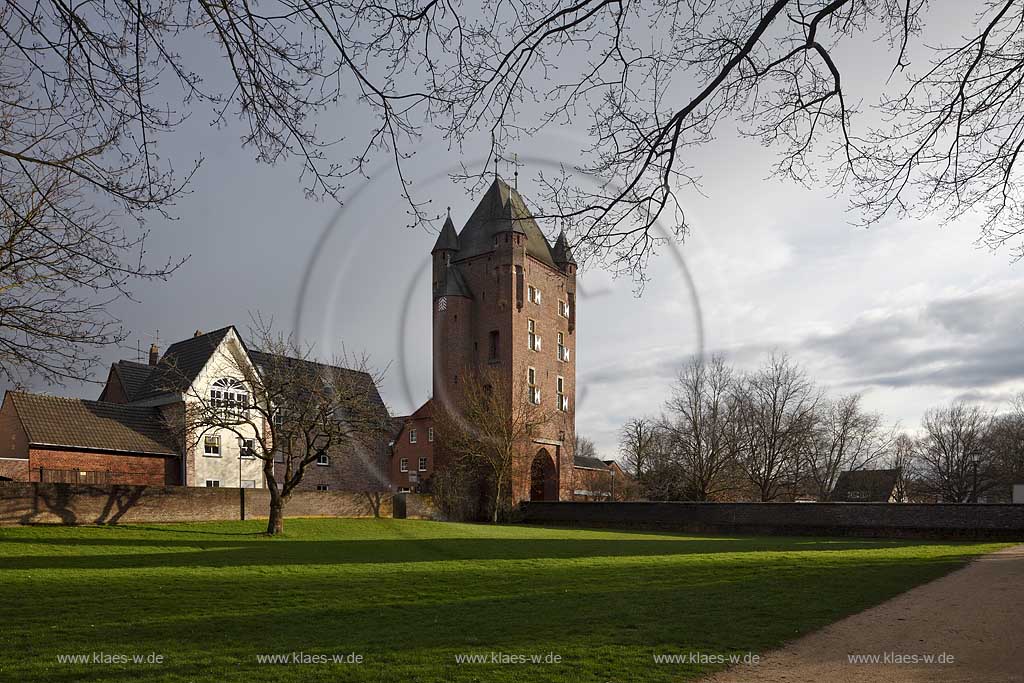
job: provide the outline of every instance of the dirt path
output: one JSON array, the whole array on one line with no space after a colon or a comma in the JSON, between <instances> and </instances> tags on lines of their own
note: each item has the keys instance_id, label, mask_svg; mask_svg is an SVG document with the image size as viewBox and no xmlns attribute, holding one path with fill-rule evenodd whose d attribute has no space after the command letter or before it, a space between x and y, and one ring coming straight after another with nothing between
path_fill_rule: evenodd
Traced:
<instances>
[{"instance_id":1,"label":"dirt path","mask_svg":"<svg viewBox=\"0 0 1024 683\"><path fill-rule=\"evenodd\" d=\"M911 590L887 602L847 618L765 655L758 666L739 666L710 678L705 683L784 683L830 681L857 683L919 682L994 683L1024 681L1024 546L1017 546L979 558L963 568L930 583ZM850 663L848 654L884 655L893 660L895 655L953 655L953 663Z\"/></svg>"}]
</instances>

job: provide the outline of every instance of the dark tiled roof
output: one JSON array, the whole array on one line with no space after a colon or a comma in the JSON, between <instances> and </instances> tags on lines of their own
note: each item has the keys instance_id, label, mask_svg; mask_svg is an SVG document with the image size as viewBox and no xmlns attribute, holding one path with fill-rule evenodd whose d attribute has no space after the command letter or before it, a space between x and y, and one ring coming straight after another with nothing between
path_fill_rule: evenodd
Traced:
<instances>
[{"instance_id":1,"label":"dark tiled roof","mask_svg":"<svg viewBox=\"0 0 1024 683\"><path fill-rule=\"evenodd\" d=\"M120 380L128 401L134 401L146 386L155 367L148 364L125 360L121 360L114 364L114 369Z\"/></svg>"},{"instance_id":2,"label":"dark tiled roof","mask_svg":"<svg viewBox=\"0 0 1024 683\"><path fill-rule=\"evenodd\" d=\"M899 475L899 469L869 470L845 471L841 472L831 495L831 500L838 502L888 502L898 481Z\"/></svg>"},{"instance_id":3,"label":"dark tiled roof","mask_svg":"<svg viewBox=\"0 0 1024 683\"><path fill-rule=\"evenodd\" d=\"M556 267L549 244L533 217L532 213L519 193L500 178L496 178L484 195L464 227L458 236L459 250L455 258L462 260L491 252L494 248L494 238L498 233L512 231L527 235L527 253L553 268Z\"/></svg>"},{"instance_id":4,"label":"dark tiled roof","mask_svg":"<svg viewBox=\"0 0 1024 683\"><path fill-rule=\"evenodd\" d=\"M366 392L374 413L374 419L380 418L382 425L386 425L390 419L388 412L371 375L366 372L339 367L308 360L278 356L257 350L248 349L249 356L254 364L258 366L268 366L280 359L303 366L314 372L324 369L345 373L351 381L354 389Z\"/></svg>"},{"instance_id":5,"label":"dark tiled roof","mask_svg":"<svg viewBox=\"0 0 1024 683\"><path fill-rule=\"evenodd\" d=\"M574 456L574 467L578 468L582 468L603 470L607 470L608 466L603 461L596 457Z\"/></svg>"},{"instance_id":6,"label":"dark tiled roof","mask_svg":"<svg viewBox=\"0 0 1024 683\"><path fill-rule=\"evenodd\" d=\"M158 409L94 401L15 392L9 392L6 399L13 401L17 413L26 431L30 444L145 454L177 455L174 440L162 423Z\"/></svg>"},{"instance_id":7,"label":"dark tiled roof","mask_svg":"<svg viewBox=\"0 0 1024 683\"><path fill-rule=\"evenodd\" d=\"M172 344L161 358L154 372L150 373L145 384L133 400L141 400L169 393L181 392L194 381L216 349L233 326L228 326L223 328Z\"/></svg>"}]
</instances>

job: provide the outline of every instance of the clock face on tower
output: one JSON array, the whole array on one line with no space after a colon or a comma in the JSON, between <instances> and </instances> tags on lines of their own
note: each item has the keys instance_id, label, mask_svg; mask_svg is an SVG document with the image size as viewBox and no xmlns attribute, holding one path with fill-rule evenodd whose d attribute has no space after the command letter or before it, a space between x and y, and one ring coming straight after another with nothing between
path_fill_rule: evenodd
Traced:
<instances>
[{"instance_id":1,"label":"clock face on tower","mask_svg":"<svg viewBox=\"0 0 1024 683\"><path fill-rule=\"evenodd\" d=\"M437 307L438 312L446 311L447 307L447 297L439 297Z\"/></svg>"}]
</instances>

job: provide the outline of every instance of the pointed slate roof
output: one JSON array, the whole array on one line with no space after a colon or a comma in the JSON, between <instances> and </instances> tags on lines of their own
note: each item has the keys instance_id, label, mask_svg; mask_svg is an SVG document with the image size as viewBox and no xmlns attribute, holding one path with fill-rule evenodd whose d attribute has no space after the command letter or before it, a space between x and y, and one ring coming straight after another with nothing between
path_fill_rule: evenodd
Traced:
<instances>
[{"instance_id":1,"label":"pointed slate roof","mask_svg":"<svg viewBox=\"0 0 1024 683\"><path fill-rule=\"evenodd\" d=\"M436 242L431 252L432 254L442 250L459 251L459 242L450 213L449 213Z\"/></svg>"},{"instance_id":2,"label":"pointed slate roof","mask_svg":"<svg viewBox=\"0 0 1024 683\"><path fill-rule=\"evenodd\" d=\"M527 237L527 253L549 266L556 267L548 242L520 194L497 176L482 198L458 236L459 251L454 258L462 260L491 252L494 247L494 237L503 232L517 232Z\"/></svg>"},{"instance_id":3,"label":"pointed slate roof","mask_svg":"<svg viewBox=\"0 0 1024 683\"><path fill-rule=\"evenodd\" d=\"M555 263L561 265L577 265L567 241L564 231L563 229L559 234L552 252Z\"/></svg>"},{"instance_id":4,"label":"pointed slate roof","mask_svg":"<svg viewBox=\"0 0 1024 683\"><path fill-rule=\"evenodd\" d=\"M472 293L461 272L457 265L452 263L448 263L445 270L444 279L435 295L436 297L445 296L460 296L469 298L473 298Z\"/></svg>"},{"instance_id":5,"label":"pointed slate roof","mask_svg":"<svg viewBox=\"0 0 1024 683\"><path fill-rule=\"evenodd\" d=\"M195 380L217 348L233 326L228 326L217 330L174 343L170 346L147 378L145 385L133 400L142 400L183 390Z\"/></svg>"}]
</instances>

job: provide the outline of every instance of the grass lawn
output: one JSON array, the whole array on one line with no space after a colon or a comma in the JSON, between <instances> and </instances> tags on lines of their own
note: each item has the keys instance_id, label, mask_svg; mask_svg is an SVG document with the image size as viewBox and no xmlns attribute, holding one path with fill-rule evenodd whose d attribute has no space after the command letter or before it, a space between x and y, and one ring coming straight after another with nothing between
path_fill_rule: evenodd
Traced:
<instances>
[{"instance_id":1,"label":"grass lawn","mask_svg":"<svg viewBox=\"0 0 1024 683\"><path fill-rule=\"evenodd\" d=\"M653 655L698 652L707 655L760 652L940 576L1003 544L752 537L698 537L669 534L487 526L394 520L287 520L284 538L261 537L263 522L107 527L25 527L0 529L0 612L3 616L0 680L68 682L114 680L314 681L318 680L417 681L640 681L691 680L719 666L654 663ZM362 654L364 663L259 664L257 655L292 654L318 655ZM456 664L456 655L559 655L561 663L515 664ZM164 663L58 663L58 655L162 655Z\"/></svg>"}]
</instances>

